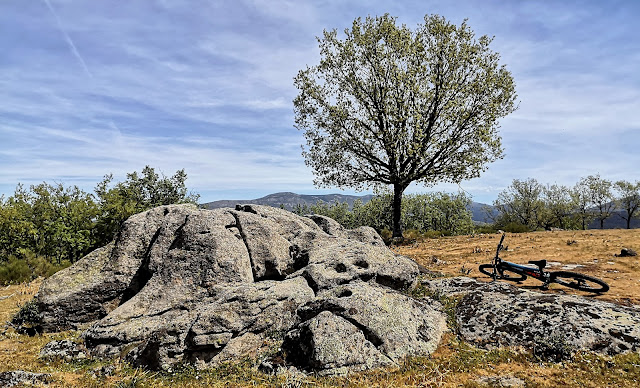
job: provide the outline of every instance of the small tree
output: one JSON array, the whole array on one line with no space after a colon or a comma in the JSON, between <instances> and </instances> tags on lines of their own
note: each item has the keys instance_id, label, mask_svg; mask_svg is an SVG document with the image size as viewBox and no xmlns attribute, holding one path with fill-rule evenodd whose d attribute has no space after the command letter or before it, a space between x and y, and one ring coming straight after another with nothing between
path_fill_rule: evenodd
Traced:
<instances>
[{"instance_id":1,"label":"small tree","mask_svg":"<svg viewBox=\"0 0 640 388\"><path fill-rule=\"evenodd\" d=\"M541 219L544 209L544 203L542 199L542 195L544 188L537 180L530 178L526 180L514 179L509 187L505 190L498 194L498 197L494 204L499 213L498 223L504 225L515 222L525 226L530 230L534 230L541 226Z\"/></svg>"},{"instance_id":2,"label":"small tree","mask_svg":"<svg viewBox=\"0 0 640 388\"><path fill-rule=\"evenodd\" d=\"M612 186L611 182L605 179L602 179L599 175L584 177L584 183L588 188L589 195L594 206L593 216L599 220L600 228L604 230L604 221L611 216L615 208L615 201L611 190Z\"/></svg>"},{"instance_id":3,"label":"small tree","mask_svg":"<svg viewBox=\"0 0 640 388\"><path fill-rule=\"evenodd\" d=\"M571 228L575 228L575 223L572 222L572 213L574 208L574 204L571 196L571 192L568 187L554 184L555 185L547 185L543 190L543 197L542 197L544 208L542 222L543 226L548 230L552 227L556 227L564 229Z\"/></svg>"},{"instance_id":4,"label":"small tree","mask_svg":"<svg viewBox=\"0 0 640 388\"><path fill-rule=\"evenodd\" d=\"M618 194L616 201L617 207L625 212L619 214L626 222L627 229L630 229L631 220L636 215L636 211L640 208L640 180L633 183L622 180L614 183L614 189Z\"/></svg>"},{"instance_id":5,"label":"small tree","mask_svg":"<svg viewBox=\"0 0 640 388\"><path fill-rule=\"evenodd\" d=\"M488 163L502 157L501 139L498 134L498 120L515 110L515 87L510 72L498 64L499 55L488 48L492 39L484 35L477 40L465 21L459 27L436 15L424 16L425 23L412 31L404 25L398 26L394 17L387 15L354 20L351 30L346 28L344 39L340 39L336 30L327 31L318 39L321 57L320 64L299 72L294 83L300 92L294 101L296 127L303 131L308 143L302 154L316 176L314 182L320 186L356 187L393 187L393 237L402 237L401 215L403 191L414 181L428 186L440 181L457 182L479 176Z\"/></svg>"},{"instance_id":6,"label":"small tree","mask_svg":"<svg viewBox=\"0 0 640 388\"><path fill-rule=\"evenodd\" d=\"M588 183L585 178L582 178L573 188L570 193L574 209L574 214L582 228L582 230L586 230L590 222L593 220L594 216L591 210L593 204Z\"/></svg>"}]
</instances>

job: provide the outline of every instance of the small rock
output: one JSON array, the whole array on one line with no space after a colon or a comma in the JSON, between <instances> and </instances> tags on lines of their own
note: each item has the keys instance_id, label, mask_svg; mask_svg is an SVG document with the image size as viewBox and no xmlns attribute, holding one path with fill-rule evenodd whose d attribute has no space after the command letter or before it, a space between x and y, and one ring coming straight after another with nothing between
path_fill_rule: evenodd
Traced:
<instances>
[{"instance_id":1,"label":"small rock","mask_svg":"<svg viewBox=\"0 0 640 388\"><path fill-rule=\"evenodd\" d=\"M54 341L50 342L43 347L40 353L40 358L47 359L55 359L69 361L85 359L87 356L86 351L83 345L75 343L69 340L62 340L60 341Z\"/></svg>"},{"instance_id":2,"label":"small rock","mask_svg":"<svg viewBox=\"0 0 640 388\"><path fill-rule=\"evenodd\" d=\"M488 377L483 377L476 380L477 383L486 385L490 387L511 388L516 388L525 387L525 381L521 379L515 377L505 376L486 376Z\"/></svg>"},{"instance_id":3,"label":"small rock","mask_svg":"<svg viewBox=\"0 0 640 388\"><path fill-rule=\"evenodd\" d=\"M32 385L41 384L46 384L51 383L52 379L50 374L28 372L19 370L17 371L0 372L0 386L5 387L13 387L19 385L24 385L28 384Z\"/></svg>"},{"instance_id":4,"label":"small rock","mask_svg":"<svg viewBox=\"0 0 640 388\"><path fill-rule=\"evenodd\" d=\"M113 375L113 374L115 370L115 366L111 365L105 365L100 367L99 367L92 370L93 375L97 377L107 377Z\"/></svg>"},{"instance_id":5,"label":"small rock","mask_svg":"<svg viewBox=\"0 0 640 388\"><path fill-rule=\"evenodd\" d=\"M619 254L614 255L614 256L619 257L630 257L637 256L637 252L632 249L628 248L622 248L621 251L621 253Z\"/></svg>"}]
</instances>

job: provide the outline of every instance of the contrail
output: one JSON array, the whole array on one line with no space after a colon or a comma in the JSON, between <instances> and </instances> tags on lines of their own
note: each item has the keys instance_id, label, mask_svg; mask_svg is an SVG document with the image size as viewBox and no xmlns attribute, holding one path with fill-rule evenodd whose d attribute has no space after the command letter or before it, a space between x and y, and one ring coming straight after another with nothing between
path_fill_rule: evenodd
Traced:
<instances>
[{"instance_id":1,"label":"contrail","mask_svg":"<svg viewBox=\"0 0 640 388\"><path fill-rule=\"evenodd\" d=\"M92 74L89 70L84 60L77 49L75 45L70 37L64 29L60 20L50 3L49 0L43 0L49 9L51 13L55 18L59 29L64 36L73 54L77 59L79 61L85 72L89 77L93 78Z\"/></svg>"}]
</instances>

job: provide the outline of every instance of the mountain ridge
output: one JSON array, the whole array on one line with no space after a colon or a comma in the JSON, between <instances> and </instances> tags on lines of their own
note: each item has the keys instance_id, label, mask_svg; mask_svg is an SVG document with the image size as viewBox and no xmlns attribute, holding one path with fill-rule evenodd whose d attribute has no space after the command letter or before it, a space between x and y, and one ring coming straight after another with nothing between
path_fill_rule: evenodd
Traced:
<instances>
[{"instance_id":1,"label":"mountain ridge","mask_svg":"<svg viewBox=\"0 0 640 388\"><path fill-rule=\"evenodd\" d=\"M354 202L359 199L364 204L371 200L375 196L370 194L366 195L327 194L309 195L290 192L277 192L257 199L241 200L221 200L204 203L199 206L208 209L212 209L226 207L235 207L236 204L242 204L251 203L276 207L283 205L288 210L293 210L296 205L304 206L305 205L310 206L315 205L319 202L329 204L331 204L337 201L341 203L347 202L350 210ZM486 205L492 208L492 206L476 202L472 202L468 209L472 214L472 220L476 222L485 223L492 222L483 209Z\"/></svg>"}]
</instances>

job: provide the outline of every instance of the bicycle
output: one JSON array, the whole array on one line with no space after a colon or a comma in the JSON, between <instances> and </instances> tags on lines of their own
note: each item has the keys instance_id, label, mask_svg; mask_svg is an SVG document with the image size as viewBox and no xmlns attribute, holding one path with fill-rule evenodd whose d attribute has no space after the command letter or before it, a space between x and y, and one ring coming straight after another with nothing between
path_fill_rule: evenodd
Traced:
<instances>
[{"instance_id":1,"label":"bicycle","mask_svg":"<svg viewBox=\"0 0 640 388\"><path fill-rule=\"evenodd\" d=\"M603 293L609 290L609 285L600 279L590 276L578 273L566 271L556 271L552 272L543 270L548 262L545 260L532 260L528 263L537 266L533 267L513 263L502 260L499 256L499 252L504 249L502 244L505 238L505 234L503 234L497 248L495 257L492 264L483 264L478 267L480 272L491 277L495 280L500 279L509 281L520 282L525 280L530 276L543 282L542 289L547 289L550 283L556 283L571 288L594 293Z\"/></svg>"}]
</instances>

